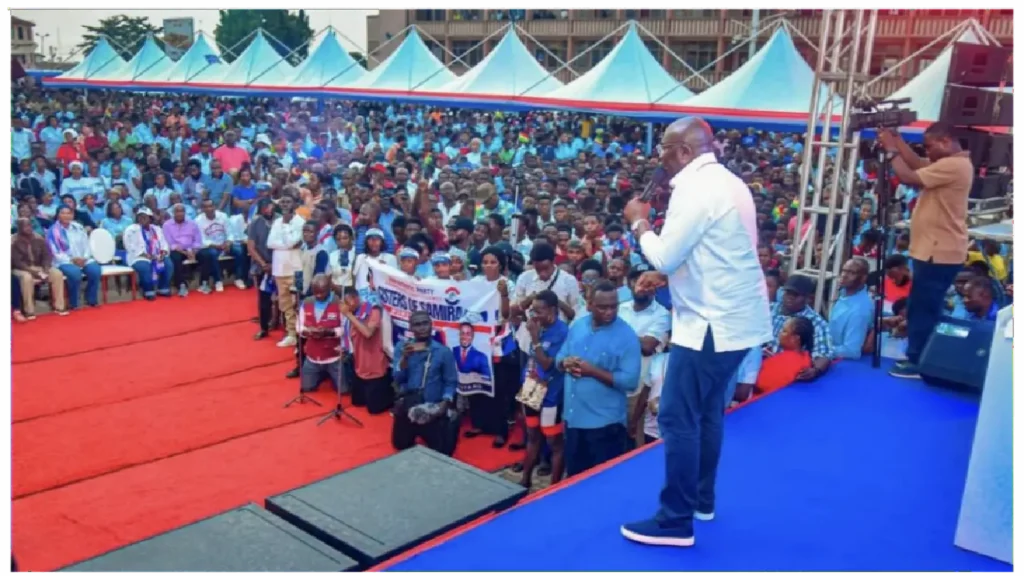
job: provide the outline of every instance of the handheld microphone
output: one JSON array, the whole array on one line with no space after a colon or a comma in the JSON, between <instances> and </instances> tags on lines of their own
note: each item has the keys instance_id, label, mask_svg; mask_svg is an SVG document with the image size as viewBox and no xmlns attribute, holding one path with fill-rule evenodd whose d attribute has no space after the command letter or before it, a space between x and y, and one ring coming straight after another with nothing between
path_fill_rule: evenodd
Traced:
<instances>
[{"instance_id":1,"label":"handheld microphone","mask_svg":"<svg viewBox=\"0 0 1024 576\"><path fill-rule=\"evenodd\" d=\"M639 196L638 199L646 203L650 203L653 197L656 188L663 186L668 179L667 173L663 167L659 166L652 175L651 181L647 185Z\"/></svg>"}]
</instances>

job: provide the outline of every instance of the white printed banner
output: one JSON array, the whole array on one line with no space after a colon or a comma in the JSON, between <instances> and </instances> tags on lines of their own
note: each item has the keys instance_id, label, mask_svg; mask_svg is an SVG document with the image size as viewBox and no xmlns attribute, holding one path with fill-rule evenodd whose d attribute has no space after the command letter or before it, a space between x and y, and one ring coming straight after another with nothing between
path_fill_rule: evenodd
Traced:
<instances>
[{"instance_id":1,"label":"white printed banner","mask_svg":"<svg viewBox=\"0 0 1024 576\"><path fill-rule=\"evenodd\" d=\"M193 43L195 33L194 18L176 18L174 19L164 19L163 24L163 35L164 49L166 54L173 59L178 59L190 48Z\"/></svg>"},{"instance_id":2,"label":"white printed banner","mask_svg":"<svg viewBox=\"0 0 1024 576\"><path fill-rule=\"evenodd\" d=\"M494 287L486 282L431 279L416 279L395 268L369 259L370 281L378 300L391 324L391 343L397 351L399 343L407 339L408 319L412 312L421 310L429 313L432 319L436 340L453 351L459 379L458 392L464 395L479 394L494 395L494 380L492 339L500 312L500 297Z\"/></svg>"}]
</instances>

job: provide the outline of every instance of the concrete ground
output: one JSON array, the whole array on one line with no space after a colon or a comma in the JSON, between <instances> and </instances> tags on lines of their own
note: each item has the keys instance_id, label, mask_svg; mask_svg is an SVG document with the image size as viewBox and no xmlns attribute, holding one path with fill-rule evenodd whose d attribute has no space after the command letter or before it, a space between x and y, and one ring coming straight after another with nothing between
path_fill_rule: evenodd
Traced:
<instances>
[{"instance_id":1,"label":"concrete ground","mask_svg":"<svg viewBox=\"0 0 1024 576\"><path fill-rule=\"evenodd\" d=\"M550 474L542 476L538 474L535 467L531 489L531 493L544 489L550 486ZM508 467L497 472L496 475L510 482L518 484L522 478L522 473L513 471L513 467Z\"/></svg>"}]
</instances>

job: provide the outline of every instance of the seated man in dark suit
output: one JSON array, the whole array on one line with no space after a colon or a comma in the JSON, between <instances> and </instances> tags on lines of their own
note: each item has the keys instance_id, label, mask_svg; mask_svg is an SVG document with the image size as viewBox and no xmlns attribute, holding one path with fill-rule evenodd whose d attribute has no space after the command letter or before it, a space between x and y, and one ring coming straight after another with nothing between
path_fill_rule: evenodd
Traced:
<instances>
[{"instance_id":1,"label":"seated man in dark suit","mask_svg":"<svg viewBox=\"0 0 1024 576\"><path fill-rule=\"evenodd\" d=\"M409 317L409 329L413 337L396 347L392 369L399 396L393 414L392 444L396 450L403 450L413 446L418 438L422 438L428 447L449 456L454 452L458 434L458 420L453 408L458 378L458 372L452 350L432 338L433 329L431 316L425 311L416 311Z\"/></svg>"}]
</instances>

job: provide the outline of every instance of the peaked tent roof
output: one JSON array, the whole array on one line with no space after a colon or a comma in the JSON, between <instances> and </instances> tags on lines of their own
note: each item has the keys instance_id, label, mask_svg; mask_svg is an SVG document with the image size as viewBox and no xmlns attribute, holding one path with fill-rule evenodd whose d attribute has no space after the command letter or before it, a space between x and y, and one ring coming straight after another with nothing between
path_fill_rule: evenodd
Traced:
<instances>
[{"instance_id":1,"label":"peaked tent roof","mask_svg":"<svg viewBox=\"0 0 1024 576\"><path fill-rule=\"evenodd\" d=\"M166 73L174 63L162 50L150 34L146 38L141 47L132 59L116 68L106 67L90 79L111 82L133 82L144 73L155 71Z\"/></svg>"},{"instance_id":2,"label":"peaked tent roof","mask_svg":"<svg viewBox=\"0 0 1024 576\"><path fill-rule=\"evenodd\" d=\"M363 88L377 90L402 91L406 92L414 90L435 91L456 78L428 48L415 28L410 28L404 41L387 59L361 78L349 84L344 84L337 79L329 83L327 87L346 88Z\"/></svg>"},{"instance_id":3,"label":"peaked tent roof","mask_svg":"<svg viewBox=\"0 0 1024 576\"><path fill-rule=\"evenodd\" d=\"M805 113L809 112L814 81L814 72L797 50L788 31L781 25L766 43L750 60L724 79L687 102L687 106L759 111Z\"/></svg>"},{"instance_id":4,"label":"peaked tent roof","mask_svg":"<svg viewBox=\"0 0 1024 576\"><path fill-rule=\"evenodd\" d=\"M939 118L952 56L953 45L950 45L939 54L937 58L916 76L901 88L886 99L895 99L910 98L911 102L904 106L918 113L918 121L936 122ZM956 42L980 44L978 37L972 30L967 29L957 38ZM1007 92L1012 93L1012 88L1005 88Z\"/></svg>"},{"instance_id":5,"label":"peaked tent roof","mask_svg":"<svg viewBox=\"0 0 1024 576\"><path fill-rule=\"evenodd\" d=\"M204 33L199 33L190 48L170 67L159 70L155 67L136 79L140 82L164 82L177 84L191 82L198 74L208 71L222 71L228 67L223 61L215 42L211 43Z\"/></svg>"},{"instance_id":6,"label":"peaked tent roof","mask_svg":"<svg viewBox=\"0 0 1024 576\"><path fill-rule=\"evenodd\" d=\"M365 76L367 72L344 48L333 30L328 30L317 47L295 71L295 73L288 82L289 87L307 88L312 87L319 88L330 82L336 82L342 84L349 84Z\"/></svg>"},{"instance_id":7,"label":"peaked tent roof","mask_svg":"<svg viewBox=\"0 0 1024 576\"><path fill-rule=\"evenodd\" d=\"M683 104L693 97L693 92L680 85L656 60L647 48L636 29L636 24L631 22L627 31L617 45L592 69L563 87L545 95L545 98L599 102L639 104Z\"/></svg>"},{"instance_id":8,"label":"peaked tent roof","mask_svg":"<svg viewBox=\"0 0 1024 576\"><path fill-rule=\"evenodd\" d=\"M203 83L242 87L253 85L266 86L285 85L294 73L294 69L270 43L261 30L257 30L250 44L226 69L207 69L200 73L191 82L196 83Z\"/></svg>"},{"instance_id":9,"label":"peaked tent roof","mask_svg":"<svg viewBox=\"0 0 1024 576\"><path fill-rule=\"evenodd\" d=\"M542 96L563 86L561 82L547 71L528 50L511 25L502 39L481 62L460 77L442 87L440 91L461 94L481 94L515 96Z\"/></svg>"},{"instance_id":10,"label":"peaked tent roof","mask_svg":"<svg viewBox=\"0 0 1024 576\"><path fill-rule=\"evenodd\" d=\"M116 70L126 63L117 52L104 37L100 37L93 48L77 66L52 79L56 83L71 81L87 80L106 70Z\"/></svg>"}]
</instances>

